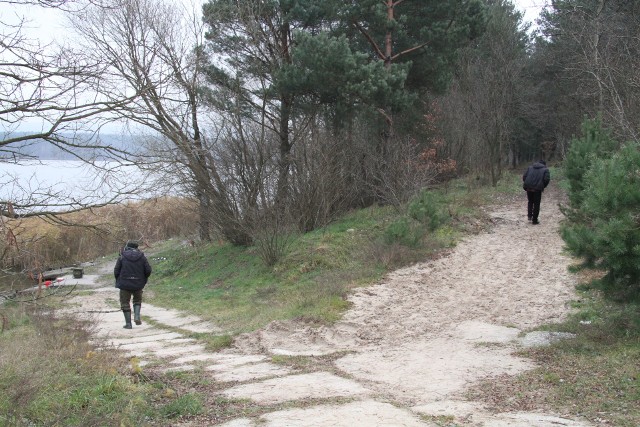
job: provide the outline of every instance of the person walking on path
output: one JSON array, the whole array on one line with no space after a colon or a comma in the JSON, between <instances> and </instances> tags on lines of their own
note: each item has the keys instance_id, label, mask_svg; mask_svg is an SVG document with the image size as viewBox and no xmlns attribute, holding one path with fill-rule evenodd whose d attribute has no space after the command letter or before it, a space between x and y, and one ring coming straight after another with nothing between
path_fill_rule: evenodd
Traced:
<instances>
[{"instance_id":1,"label":"person walking on path","mask_svg":"<svg viewBox=\"0 0 640 427\"><path fill-rule=\"evenodd\" d=\"M143 289L147 283L149 276L151 275L152 269L144 253L138 249L138 242L129 240L126 244L116 262L114 269L114 274L116 281L116 286L119 290L120 305L124 315L126 324L123 328L132 329L131 318L131 309L130 302L133 297L134 320L137 326L141 324L140 312L141 308Z\"/></svg>"},{"instance_id":2,"label":"person walking on path","mask_svg":"<svg viewBox=\"0 0 640 427\"><path fill-rule=\"evenodd\" d=\"M523 188L527 193L528 203L527 214L528 220L534 224L539 224L538 218L539 214L542 194L544 190L548 185L550 181L550 173L544 160L539 160L528 167L523 176Z\"/></svg>"}]
</instances>

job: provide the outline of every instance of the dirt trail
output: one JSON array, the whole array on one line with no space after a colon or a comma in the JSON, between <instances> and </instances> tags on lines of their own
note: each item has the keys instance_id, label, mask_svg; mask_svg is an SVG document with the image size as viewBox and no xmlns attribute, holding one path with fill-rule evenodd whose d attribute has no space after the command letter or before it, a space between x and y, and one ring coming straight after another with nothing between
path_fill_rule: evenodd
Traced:
<instances>
[{"instance_id":1,"label":"dirt trail","mask_svg":"<svg viewBox=\"0 0 640 427\"><path fill-rule=\"evenodd\" d=\"M561 216L557 206L559 193L552 185L543 196L540 226L527 223L524 195L509 200L489 212L494 224L490 232L467 237L446 257L401 269L389 274L380 284L357 291L349 298L353 306L338 323L330 328L313 328L293 323L275 322L263 330L239 337L234 348L221 353L209 353L194 340L185 337L189 330L216 330L213 326L172 311L144 305L143 316L153 320L131 330L122 329L121 312L108 312L117 297L114 288L100 288L93 295L77 297L77 303L99 313L99 337L138 357L152 369L171 370L199 369L225 385L219 393L225 397L247 399L259 405L291 404L295 409L274 410L257 418L239 418L226 421L226 427L365 426L433 426L433 417L446 416L458 425L498 427L507 426L589 426L587 422L565 418L558 414L528 413L492 413L479 403L466 400L463 393L469 386L482 379L515 374L534 367L531 361L513 355L521 346L538 345L556 337L545 333L526 333L541 324L560 321L568 312L568 303L574 296L575 278L566 271L571 259L562 254L562 242L556 230ZM331 363L319 363L316 372L301 372L271 362L270 355L329 356ZM182 426L210 426L213 420L195 420Z\"/></svg>"}]
</instances>

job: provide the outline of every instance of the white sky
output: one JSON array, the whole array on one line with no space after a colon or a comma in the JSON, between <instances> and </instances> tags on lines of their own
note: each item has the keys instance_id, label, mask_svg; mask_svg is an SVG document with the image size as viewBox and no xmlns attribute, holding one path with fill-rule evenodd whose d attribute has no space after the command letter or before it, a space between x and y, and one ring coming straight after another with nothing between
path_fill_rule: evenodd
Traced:
<instances>
[{"instance_id":1,"label":"white sky","mask_svg":"<svg viewBox=\"0 0 640 427\"><path fill-rule=\"evenodd\" d=\"M25 17L30 21L26 26L30 28L29 34L37 34L41 39L50 40L55 37L59 41L64 41L66 32L64 28L65 23L61 12L54 9L46 9L33 5L29 5L5 4L0 0L0 22L17 22L20 18ZM541 10L549 0L512 0L518 10L524 12L524 20L533 23L538 16Z\"/></svg>"},{"instance_id":2,"label":"white sky","mask_svg":"<svg viewBox=\"0 0 640 427\"><path fill-rule=\"evenodd\" d=\"M60 12L52 9L44 9L34 5L24 6L26 5L7 4L0 1L2 7L0 11L0 22L14 22L21 17L26 17L32 21L30 25L39 35L48 38L55 35L57 39L59 36L64 37L64 21ZM549 0L512 0L515 5L519 10L524 12L524 19L532 23L537 17L544 6Z\"/></svg>"},{"instance_id":3,"label":"white sky","mask_svg":"<svg viewBox=\"0 0 640 427\"><path fill-rule=\"evenodd\" d=\"M512 0L518 10L524 12L524 20L535 24L535 20L539 15L542 9L549 0Z\"/></svg>"}]
</instances>

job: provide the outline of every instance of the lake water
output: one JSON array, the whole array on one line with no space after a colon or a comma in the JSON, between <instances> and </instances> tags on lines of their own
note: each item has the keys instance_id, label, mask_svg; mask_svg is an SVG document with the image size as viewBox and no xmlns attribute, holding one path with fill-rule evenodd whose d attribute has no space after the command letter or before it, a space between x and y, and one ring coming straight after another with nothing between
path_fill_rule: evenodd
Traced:
<instances>
[{"instance_id":1,"label":"lake water","mask_svg":"<svg viewBox=\"0 0 640 427\"><path fill-rule=\"evenodd\" d=\"M15 205L29 205L30 207L20 213L43 211L55 211L68 210L69 206L78 207L82 204L91 204L102 203L115 197L119 200L142 198L138 193L144 183L149 182L149 178L135 165L122 165L115 162L98 162L95 167L80 161L68 160L29 161L18 164L3 163L0 159L0 201L9 200ZM143 190L144 197L154 197L148 190Z\"/></svg>"},{"instance_id":2,"label":"lake water","mask_svg":"<svg viewBox=\"0 0 640 427\"><path fill-rule=\"evenodd\" d=\"M69 160L30 161L19 165L4 163L0 160L0 202L11 201L14 205L29 204L30 208L15 211L21 214L46 211L63 211L80 205L76 202L87 203L99 203L111 199L123 191L136 193L141 184L150 182L136 165L122 166L114 162L103 162L98 164L99 168L95 168L81 161ZM12 289L23 289L31 287L35 284L23 274L4 274L0 273L0 292ZM145 190L141 195L129 194L126 198L135 199L153 197L154 193ZM0 238L5 237L0 233ZM125 199L122 195L121 200Z\"/></svg>"}]
</instances>

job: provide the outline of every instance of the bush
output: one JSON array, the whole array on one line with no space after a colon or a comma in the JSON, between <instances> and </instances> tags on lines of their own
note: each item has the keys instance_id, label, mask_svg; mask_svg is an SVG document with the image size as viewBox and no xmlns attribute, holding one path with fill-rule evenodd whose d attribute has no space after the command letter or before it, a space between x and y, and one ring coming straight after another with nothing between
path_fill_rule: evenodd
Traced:
<instances>
[{"instance_id":1,"label":"bush","mask_svg":"<svg viewBox=\"0 0 640 427\"><path fill-rule=\"evenodd\" d=\"M602 123L600 117L593 120L586 119L582 126L583 137L579 138L574 138L571 142L570 148L566 156L564 163L565 175L569 184L569 199L572 208L576 208L582 202L583 192L585 186L584 179L585 174L596 159L607 158L613 154L618 146L618 142L611 138L609 131L602 127Z\"/></svg>"},{"instance_id":2,"label":"bush","mask_svg":"<svg viewBox=\"0 0 640 427\"><path fill-rule=\"evenodd\" d=\"M384 233L384 240L387 245L399 244L413 248L417 247L423 239L427 231L432 233L444 224L448 220L449 216L442 196L436 193L424 189L418 196L410 202L407 208L407 216L401 217L390 224L386 229Z\"/></svg>"},{"instance_id":3,"label":"bush","mask_svg":"<svg viewBox=\"0 0 640 427\"><path fill-rule=\"evenodd\" d=\"M578 205L572 208L576 211L562 227L561 232L569 250L574 254L583 258L587 266L603 269L608 273L606 283L610 290L617 289L625 289L637 292L640 275L640 211L640 146L636 143L628 143L617 152L608 158L596 158L591 161L591 165L585 174Z\"/></svg>"},{"instance_id":4,"label":"bush","mask_svg":"<svg viewBox=\"0 0 640 427\"><path fill-rule=\"evenodd\" d=\"M417 247L424 236L425 232L424 227L407 217L402 217L391 223L386 229L384 233L384 240L387 245L392 245L398 243L405 246L412 247Z\"/></svg>"},{"instance_id":5,"label":"bush","mask_svg":"<svg viewBox=\"0 0 640 427\"><path fill-rule=\"evenodd\" d=\"M408 211L409 216L419 222L425 225L429 231L434 231L447 221L448 215L443 206L444 206L442 196L430 191L425 190L420 193L420 195L409 204Z\"/></svg>"}]
</instances>

